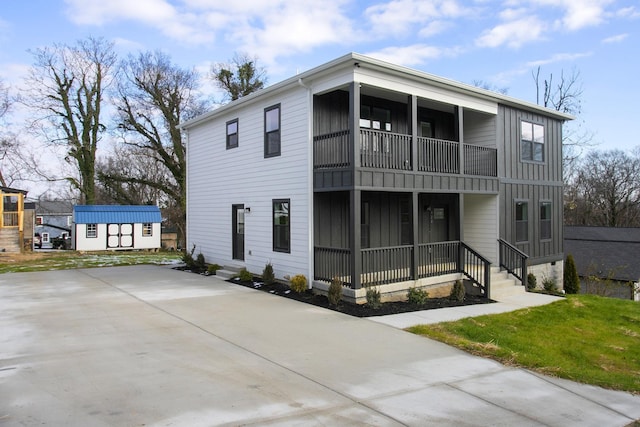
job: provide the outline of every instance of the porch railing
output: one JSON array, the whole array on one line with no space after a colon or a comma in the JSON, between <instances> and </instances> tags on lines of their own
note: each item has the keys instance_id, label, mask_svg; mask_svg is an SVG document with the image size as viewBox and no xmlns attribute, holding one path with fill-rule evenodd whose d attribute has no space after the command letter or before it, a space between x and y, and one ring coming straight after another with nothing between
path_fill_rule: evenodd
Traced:
<instances>
[{"instance_id":1,"label":"porch railing","mask_svg":"<svg viewBox=\"0 0 640 427\"><path fill-rule=\"evenodd\" d=\"M351 165L350 156L350 130L345 130L317 136L313 137L313 150L314 168L322 168L345 167Z\"/></svg>"},{"instance_id":2,"label":"porch railing","mask_svg":"<svg viewBox=\"0 0 640 427\"><path fill-rule=\"evenodd\" d=\"M504 268L508 272L521 281L522 286L526 285L527 275L527 265L528 255L518 249L504 240L499 239L499 262L500 268Z\"/></svg>"},{"instance_id":3,"label":"porch railing","mask_svg":"<svg viewBox=\"0 0 640 427\"><path fill-rule=\"evenodd\" d=\"M19 212L3 212L2 215L2 222L0 226L5 227L18 227L19 225Z\"/></svg>"},{"instance_id":4,"label":"porch railing","mask_svg":"<svg viewBox=\"0 0 640 427\"><path fill-rule=\"evenodd\" d=\"M477 285L481 288L483 296L490 299L490 274L491 262L464 243L460 241L460 258L459 271L463 273L469 280Z\"/></svg>"},{"instance_id":5,"label":"porch railing","mask_svg":"<svg viewBox=\"0 0 640 427\"><path fill-rule=\"evenodd\" d=\"M360 277L361 286L374 286L454 273L462 273L472 282L480 287L484 296L489 298L490 292L490 262L464 243L459 241L451 241L417 245L418 255L417 277L414 277L413 258L414 245L361 249L362 270ZM317 280L330 281L337 276L348 286L352 287L351 272L350 250L339 248L315 247L315 272L313 277Z\"/></svg>"},{"instance_id":6,"label":"porch railing","mask_svg":"<svg viewBox=\"0 0 640 427\"><path fill-rule=\"evenodd\" d=\"M418 273L419 278L429 277L458 272L459 246L461 242L455 241L445 242L422 244L418 245L419 262Z\"/></svg>"},{"instance_id":7,"label":"porch railing","mask_svg":"<svg viewBox=\"0 0 640 427\"><path fill-rule=\"evenodd\" d=\"M392 247L365 249L361 249L362 261L362 271L361 282L362 286L378 285L409 280L411 280L413 276L412 268L413 264L413 246L398 246Z\"/></svg>"},{"instance_id":8,"label":"porch railing","mask_svg":"<svg viewBox=\"0 0 640 427\"><path fill-rule=\"evenodd\" d=\"M459 163L460 157L458 142L436 139L432 138L418 137L418 157L419 161L418 166L419 171L439 173L445 173L458 174L460 171Z\"/></svg>"},{"instance_id":9,"label":"porch railing","mask_svg":"<svg viewBox=\"0 0 640 427\"><path fill-rule=\"evenodd\" d=\"M497 177L497 150L493 148L467 144L463 144L463 161L461 170L460 142L431 138L417 137L417 171L433 173L463 174ZM360 129L360 162L362 167L397 170L413 170L412 147L412 136L408 135L367 129ZM352 165L350 138L351 133L348 129L331 133L314 136L313 141L314 169L347 167Z\"/></svg>"},{"instance_id":10,"label":"porch railing","mask_svg":"<svg viewBox=\"0 0 640 427\"><path fill-rule=\"evenodd\" d=\"M314 278L317 280L330 281L337 276L343 281L345 285L350 286L351 278L351 253L350 249L340 248L314 247Z\"/></svg>"},{"instance_id":11,"label":"porch railing","mask_svg":"<svg viewBox=\"0 0 640 427\"><path fill-rule=\"evenodd\" d=\"M360 144L361 166L366 167L402 170L412 170L411 153L411 135L400 134L388 132L376 131L365 129L360 129Z\"/></svg>"},{"instance_id":12,"label":"porch railing","mask_svg":"<svg viewBox=\"0 0 640 427\"><path fill-rule=\"evenodd\" d=\"M495 177L497 176L497 150L493 148L474 145L464 144L464 173L468 175L488 176Z\"/></svg>"}]
</instances>

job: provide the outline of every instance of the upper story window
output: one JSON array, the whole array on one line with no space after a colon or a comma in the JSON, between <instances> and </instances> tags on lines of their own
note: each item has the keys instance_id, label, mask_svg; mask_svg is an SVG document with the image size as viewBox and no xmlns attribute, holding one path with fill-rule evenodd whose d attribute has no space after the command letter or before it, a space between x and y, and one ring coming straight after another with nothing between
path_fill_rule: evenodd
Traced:
<instances>
[{"instance_id":1,"label":"upper story window","mask_svg":"<svg viewBox=\"0 0 640 427\"><path fill-rule=\"evenodd\" d=\"M35 224L38 225L43 225L43 217L41 216L36 216L36 219Z\"/></svg>"},{"instance_id":2,"label":"upper story window","mask_svg":"<svg viewBox=\"0 0 640 427\"><path fill-rule=\"evenodd\" d=\"M551 223L551 202L540 202L540 239L547 240L552 238Z\"/></svg>"},{"instance_id":3,"label":"upper story window","mask_svg":"<svg viewBox=\"0 0 640 427\"><path fill-rule=\"evenodd\" d=\"M152 233L153 227L152 223L143 223L142 230L142 236L147 237L152 236Z\"/></svg>"},{"instance_id":4,"label":"upper story window","mask_svg":"<svg viewBox=\"0 0 640 427\"><path fill-rule=\"evenodd\" d=\"M527 161L531 161L544 162L544 152L545 134L543 125L533 123L523 120L521 123L521 148L522 160Z\"/></svg>"},{"instance_id":5,"label":"upper story window","mask_svg":"<svg viewBox=\"0 0 640 427\"><path fill-rule=\"evenodd\" d=\"M515 214L516 237L516 242L524 242L528 241L528 202L516 202L515 204L516 216Z\"/></svg>"},{"instance_id":6,"label":"upper story window","mask_svg":"<svg viewBox=\"0 0 640 427\"><path fill-rule=\"evenodd\" d=\"M238 147L238 118L233 120L226 123L226 148L229 149Z\"/></svg>"},{"instance_id":7,"label":"upper story window","mask_svg":"<svg viewBox=\"0 0 640 427\"><path fill-rule=\"evenodd\" d=\"M266 108L264 114L265 121L264 122L264 158L278 156L281 154L281 125L280 104L279 104Z\"/></svg>"},{"instance_id":8,"label":"upper story window","mask_svg":"<svg viewBox=\"0 0 640 427\"><path fill-rule=\"evenodd\" d=\"M97 236L97 224L87 224L86 227L86 237L89 238L96 238Z\"/></svg>"}]
</instances>

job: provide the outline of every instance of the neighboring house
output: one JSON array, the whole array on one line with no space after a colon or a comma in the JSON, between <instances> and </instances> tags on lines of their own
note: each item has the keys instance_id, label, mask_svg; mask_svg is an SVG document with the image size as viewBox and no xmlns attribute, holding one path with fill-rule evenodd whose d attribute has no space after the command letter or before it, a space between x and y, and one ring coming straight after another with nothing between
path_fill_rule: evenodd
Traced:
<instances>
[{"instance_id":1,"label":"neighboring house","mask_svg":"<svg viewBox=\"0 0 640 427\"><path fill-rule=\"evenodd\" d=\"M35 232L40 236L42 248L52 248L55 241L59 242L66 241L70 238L73 214L73 203L69 201L59 200L38 200L36 204Z\"/></svg>"},{"instance_id":2,"label":"neighboring house","mask_svg":"<svg viewBox=\"0 0 640 427\"><path fill-rule=\"evenodd\" d=\"M204 255L207 262L242 267L259 274L270 261L278 278L304 273L317 290L326 290L333 276L345 282L344 298L362 302L368 286L378 286L383 295L403 294L412 286L435 288L465 277L487 296L492 278L497 285L499 264L508 265L518 276L527 276L520 267L527 255L530 269L557 278L561 285L563 260L562 197L562 123L573 117L499 94L356 54L349 54L181 124L187 135L187 246Z\"/></svg>"},{"instance_id":3,"label":"neighboring house","mask_svg":"<svg viewBox=\"0 0 640 427\"><path fill-rule=\"evenodd\" d=\"M157 206L143 205L124 206L118 205L76 205L73 209L72 240L72 249L85 251L106 250L155 249L161 248L161 214Z\"/></svg>"},{"instance_id":4,"label":"neighboring house","mask_svg":"<svg viewBox=\"0 0 640 427\"><path fill-rule=\"evenodd\" d=\"M565 253L573 255L581 282L581 292L628 299L640 300L638 285L640 281L640 228L591 227L587 226L565 226L564 236Z\"/></svg>"},{"instance_id":5,"label":"neighboring house","mask_svg":"<svg viewBox=\"0 0 640 427\"><path fill-rule=\"evenodd\" d=\"M19 252L31 248L33 236L33 215L25 215L25 198L28 192L18 189L0 186L0 252ZM27 210L32 213L32 210Z\"/></svg>"}]
</instances>

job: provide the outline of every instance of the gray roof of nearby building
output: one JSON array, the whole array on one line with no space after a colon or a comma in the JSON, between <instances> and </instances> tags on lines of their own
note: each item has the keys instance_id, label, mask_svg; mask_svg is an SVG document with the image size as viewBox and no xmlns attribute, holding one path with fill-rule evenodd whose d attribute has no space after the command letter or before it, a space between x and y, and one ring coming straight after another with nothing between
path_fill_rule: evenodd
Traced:
<instances>
[{"instance_id":1,"label":"gray roof of nearby building","mask_svg":"<svg viewBox=\"0 0 640 427\"><path fill-rule=\"evenodd\" d=\"M571 254L575 260L577 269L580 276L595 275L602 278L609 278L622 281L640 281L640 228L587 227L583 226L564 226L564 249L565 255Z\"/></svg>"},{"instance_id":2,"label":"gray roof of nearby building","mask_svg":"<svg viewBox=\"0 0 640 427\"><path fill-rule=\"evenodd\" d=\"M74 222L78 224L115 224L138 223L161 223L162 219L160 211L157 206L149 205L78 205L73 208Z\"/></svg>"},{"instance_id":3,"label":"gray roof of nearby building","mask_svg":"<svg viewBox=\"0 0 640 427\"><path fill-rule=\"evenodd\" d=\"M40 200L36 202L36 209L37 215L72 215L73 209L74 204L70 201L62 200Z\"/></svg>"}]
</instances>

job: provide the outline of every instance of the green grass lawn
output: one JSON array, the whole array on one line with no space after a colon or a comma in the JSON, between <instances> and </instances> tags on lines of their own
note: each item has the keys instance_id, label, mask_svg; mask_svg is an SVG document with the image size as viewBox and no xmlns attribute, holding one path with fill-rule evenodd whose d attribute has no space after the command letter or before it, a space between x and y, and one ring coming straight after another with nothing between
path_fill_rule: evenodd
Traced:
<instances>
[{"instance_id":1,"label":"green grass lawn","mask_svg":"<svg viewBox=\"0 0 640 427\"><path fill-rule=\"evenodd\" d=\"M112 266L120 266L142 264L167 264L179 262L182 256L182 252L151 252L139 251L83 253L72 251L65 252L38 252L30 254L3 254L0 258L0 273L41 271Z\"/></svg>"},{"instance_id":2,"label":"green grass lawn","mask_svg":"<svg viewBox=\"0 0 640 427\"><path fill-rule=\"evenodd\" d=\"M420 325L406 329L411 332L439 340L475 354L495 359L503 363L525 367L535 371L593 385L636 393L640 393L640 304L633 301L587 295L573 295L548 305L495 315L489 315L433 325Z\"/></svg>"}]
</instances>

